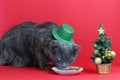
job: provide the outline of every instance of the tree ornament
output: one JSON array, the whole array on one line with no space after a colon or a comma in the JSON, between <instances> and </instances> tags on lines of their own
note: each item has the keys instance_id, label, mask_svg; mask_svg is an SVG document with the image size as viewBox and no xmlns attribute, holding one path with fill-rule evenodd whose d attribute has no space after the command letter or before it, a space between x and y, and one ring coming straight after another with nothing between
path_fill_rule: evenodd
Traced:
<instances>
[{"instance_id":1,"label":"tree ornament","mask_svg":"<svg viewBox=\"0 0 120 80\"><path fill-rule=\"evenodd\" d=\"M104 29L102 28L104 28L102 24L101 24L99 29L98 30L99 34L104 34Z\"/></svg>"},{"instance_id":2,"label":"tree ornament","mask_svg":"<svg viewBox=\"0 0 120 80\"><path fill-rule=\"evenodd\" d=\"M103 61L105 58L105 56L102 56Z\"/></svg>"},{"instance_id":3,"label":"tree ornament","mask_svg":"<svg viewBox=\"0 0 120 80\"><path fill-rule=\"evenodd\" d=\"M94 50L94 54L98 54L99 52L99 50Z\"/></svg>"},{"instance_id":4,"label":"tree ornament","mask_svg":"<svg viewBox=\"0 0 120 80\"><path fill-rule=\"evenodd\" d=\"M113 59L116 55L116 52L115 51L111 51L111 52Z\"/></svg>"},{"instance_id":5,"label":"tree ornament","mask_svg":"<svg viewBox=\"0 0 120 80\"><path fill-rule=\"evenodd\" d=\"M101 58L97 57L96 59L95 57L95 63L97 64L101 64L102 62Z\"/></svg>"}]
</instances>

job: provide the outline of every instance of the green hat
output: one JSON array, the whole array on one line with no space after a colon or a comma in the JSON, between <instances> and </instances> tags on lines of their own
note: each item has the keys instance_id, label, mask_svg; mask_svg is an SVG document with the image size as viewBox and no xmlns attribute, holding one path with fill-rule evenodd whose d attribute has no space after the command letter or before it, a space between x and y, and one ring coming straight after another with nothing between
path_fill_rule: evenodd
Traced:
<instances>
[{"instance_id":1,"label":"green hat","mask_svg":"<svg viewBox=\"0 0 120 80\"><path fill-rule=\"evenodd\" d=\"M72 36L74 32L73 28L69 25L67 24L62 24L62 26L58 28L54 28L52 31L52 33L55 39L56 39L65 43L74 43L74 39L73 41Z\"/></svg>"}]
</instances>

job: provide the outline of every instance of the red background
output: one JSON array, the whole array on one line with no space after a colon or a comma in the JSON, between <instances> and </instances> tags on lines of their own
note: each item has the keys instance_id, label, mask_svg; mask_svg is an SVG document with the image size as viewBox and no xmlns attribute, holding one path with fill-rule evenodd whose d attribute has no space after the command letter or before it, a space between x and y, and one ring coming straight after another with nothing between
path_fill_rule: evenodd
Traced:
<instances>
[{"instance_id":1,"label":"red background","mask_svg":"<svg viewBox=\"0 0 120 80\"><path fill-rule=\"evenodd\" d=\"M61 79L62 80L76 80L80 79L89 80L89 76L93 80L101 80L102 77L106 80L112 80L116 80L120 79L118 76L120 68L119 69L120 63L120 50L119 52L120 44L120 38L118 37L120 33L119 31L120 29L120 0L0 0L0 39L4 33L9 30L13 26L25 21L31 21L41 23L47 21L51 21L56 23L60 26L63 23L67 23L71 25L74 29L75 33L73 37L76 43L82 47L77 58L73 63L73 65L81 66L85 68L83 72L78 75L74 76L60 76L51 71L44 71L33 68L24 68L20 69L11 67L1 66L0 69L0 79L2 80L6 80L11 78L11 80L22 80L26 79L33 80L42 79L47 79L51 76L51 80ZM112 48L117 54L114 61L113 61L111 70L111 74L110 74L106 76L101 76L97 74L96 73L96 69L94 64L90 60L91 55L92 57L93 46L92 42L98 37L98 30L100 23L104 24L105 30L111 39L112 44Z\"/></svg>"}]
</instances>

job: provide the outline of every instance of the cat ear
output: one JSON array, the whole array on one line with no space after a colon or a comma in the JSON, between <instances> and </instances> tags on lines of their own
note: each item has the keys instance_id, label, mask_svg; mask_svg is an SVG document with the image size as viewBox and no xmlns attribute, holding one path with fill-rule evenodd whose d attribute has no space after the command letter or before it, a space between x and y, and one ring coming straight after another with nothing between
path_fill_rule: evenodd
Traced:
<instances>
[{"instance_id":1,"label":"cat ear","mask_svg":"<svg viewBox=\"0 0 120 80\"><path fill-rule=\"evenodd\" d=\"M76 51L81 48L79 47L81 46L79 46L75 44L74 46L73 44L73 49Z\"/></svg>"}]
</instances>

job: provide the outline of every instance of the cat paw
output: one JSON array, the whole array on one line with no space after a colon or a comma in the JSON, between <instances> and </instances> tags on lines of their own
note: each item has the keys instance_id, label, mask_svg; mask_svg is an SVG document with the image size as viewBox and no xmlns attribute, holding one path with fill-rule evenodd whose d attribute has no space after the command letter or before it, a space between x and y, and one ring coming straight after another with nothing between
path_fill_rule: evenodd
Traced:
<instances>
[{"instance_id":1,"label":"cat paw","mask_svg":"<svg viewBox=\"0 0 120 80\"><path fill-rule=\"evenodd\" d=\"M0 65L2 65L6 64L6 60L4 59L5 58L0 55Z\"/></svg>"},{"instance_id":2,"label":"cat paw","mask_svg":"<svg viewBox=\"0 0 120 80\"><path fill-rule=\"evenodd\" d=\"M41 69L50 70L51 68L49 64L44 64L40 66Z\"/></svg>"}]
</instances>

